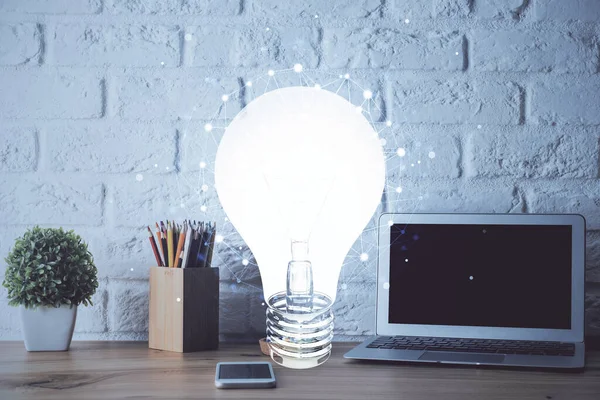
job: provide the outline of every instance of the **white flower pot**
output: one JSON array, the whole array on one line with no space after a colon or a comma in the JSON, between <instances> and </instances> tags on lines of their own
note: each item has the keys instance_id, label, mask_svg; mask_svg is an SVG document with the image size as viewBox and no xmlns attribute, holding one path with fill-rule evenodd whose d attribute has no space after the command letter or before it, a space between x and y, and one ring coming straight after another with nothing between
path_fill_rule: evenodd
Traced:
<instances>
[{"instance_id":1,"label":"white flower pot","mask_svg":"<svg viewBox=\"0 0 600 400\"><path fill-rule=\"evenodd\" d=\"M65 351L69 349L74 329L77 312L77 307L71 307L64 305L58 308L48 307L26 308L20 305L20 314L25 346L28 351Z\"/></svg>"}]
</instances>

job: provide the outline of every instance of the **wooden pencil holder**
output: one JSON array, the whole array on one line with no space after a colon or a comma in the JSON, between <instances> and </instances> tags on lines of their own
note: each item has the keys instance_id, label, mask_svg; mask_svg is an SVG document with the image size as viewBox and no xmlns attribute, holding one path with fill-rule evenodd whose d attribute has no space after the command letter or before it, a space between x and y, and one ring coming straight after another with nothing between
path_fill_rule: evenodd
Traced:
<instances>
[{"instance_id":1,"label":"wooden pencil holder","mask_svg":"<svg viewBox=\"0 0 600 400\"><path fill-rule=\"evenodd\" d=\"M190 352L217 349L219 340L219 268L182 268L150 267L149 318L149 348L178 352Z\"/></svg>"}]
</instances>

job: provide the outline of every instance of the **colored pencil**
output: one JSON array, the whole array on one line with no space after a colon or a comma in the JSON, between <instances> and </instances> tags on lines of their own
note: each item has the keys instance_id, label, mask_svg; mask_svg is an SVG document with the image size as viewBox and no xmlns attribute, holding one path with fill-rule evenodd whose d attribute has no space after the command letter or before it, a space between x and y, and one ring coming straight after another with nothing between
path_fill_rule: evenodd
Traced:
<instances>
[{"instance_id":1,"label":"colored pencil","mask_svg":"<svg viewBox=\"0 0 600 400\"><path fill-rule=\"evenodd\" d=\"M189 250L192 239L193 232L194 232L193 228L190 223L187 228L186 233L186 238L185 243L183 249L183 255L181 267L185 269L188 265Z\"/></svg>"},{"instance_id":2,"label":"colored pencil","mask_svg":"<svg viewBox=\"0 0 600 400\"><path fill-rule=\"evenodd\" d=\"M148 229L149 239L154 255L156 259L157 263L158 266L162 266L162 262L158 251L157 245L152 232L149 226L146 228Z\"/></svg>"},{"instance_id":3,"label":"colored pencil","mask_svg":"<svg viewBox=\"0 0 600 400\"><path fill-rule=\"evenodd\" d=\"M156 234L156 238L158 241L158 246L160 250L161 264L160 266L164 266L166 265L164 255L163 243L161 233L160 227L159 227L158 223L155 223L157 229Z\"/></svg>"},{"instance_id":4,"label":"colored pencil","mask_svg":"<svg viewBox=\"0 0 600 400\"><path fill-rule=\"evenodd\" d=\"M173 246L174 242L173 231L171 224L167 221L167 246L169 255L169 259L168 266L173 269L174 263L174 251Z\"/></svg>"},{"instance_id":5,"label":"colored pencil","mask_svg":"<svg viewBox=\"0 0 600 400\"><path fill-rule=\"evenodd\" d=\"M212 228L211 241L210 239L209 249L207 257L207 267L212 267L212 259L214 247L216 232L216 223L214 223Z\"/></svg>"},{"instance_id":6,"label":"colored pencil","mask_svg":"<svg viewBox=\"0 0 600 400\"><path fill-rule=\"evenodd\" d=\"M175 255L175 263L174 267L176 268L180 267L180 259L182 254L182 250L185 242L186 236L186 223L184 222L183 228L180 233L177 245L177 249Z\"/></svg>"},{"instance_id":7,"label":"colored pencil","mask_svg":"<svg viewBox=\"0 0 600 400\"><path fill-rule=\"evenodd\" d=\"M167 240L166 229L164 224L161 220L160 222L161 230L161 241L164 255L163 253L164 266L167 267L168 265L169 256L168 249Z\"/></svg>"}]
</instances>

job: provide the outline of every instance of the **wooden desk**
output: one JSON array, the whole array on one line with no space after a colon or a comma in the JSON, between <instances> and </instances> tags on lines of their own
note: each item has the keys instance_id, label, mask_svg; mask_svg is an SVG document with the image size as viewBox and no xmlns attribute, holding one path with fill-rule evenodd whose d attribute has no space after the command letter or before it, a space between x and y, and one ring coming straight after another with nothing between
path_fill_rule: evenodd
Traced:
<instances>
[{"instance_id":1,"label":"wooden desk","mask_svg":"<svg viewBox=\"0 0 600 400\"><path fill-rule=\"evenodd\" d=\"M259 352L258 345L224 345L217 351L182 354L148 349L146 342L74 342L69 352L47 353L27 353L21 342L0 342L0 399L119 399L123 398L188 399L222 398L239 399L368 399L375 398L398 399L484 399L488 400L510 398L544 400L600 399L600 352L589 353L586 372L580 373L565 373L518 370L388 363L367 363L345 360L341 356L355 344L334 343L334 354L325 365L309 370L290 370L275 366L278 385L277 389L245 390L219 390L214 387L215 366L218 361L269 360Z\"/></svg>"}]
</instances>

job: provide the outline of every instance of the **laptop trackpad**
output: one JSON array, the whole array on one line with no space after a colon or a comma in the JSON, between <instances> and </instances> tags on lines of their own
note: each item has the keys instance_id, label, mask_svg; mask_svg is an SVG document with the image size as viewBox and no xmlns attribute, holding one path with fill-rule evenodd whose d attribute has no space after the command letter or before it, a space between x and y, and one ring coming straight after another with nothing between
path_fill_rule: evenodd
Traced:
<instances>
[{"instance_id":1,"label":"laptop trackpad","mask_svg":"<svg viewBox=\"0 0 600 400\"><path fill-rule=\"evenodd\" d=\"M477 363L502 363L506 355L498 354L484 354L462 353L432 351L425 351L419 358L419 360L434 361L460 362Z\"/></svg>"}]
</instances>

